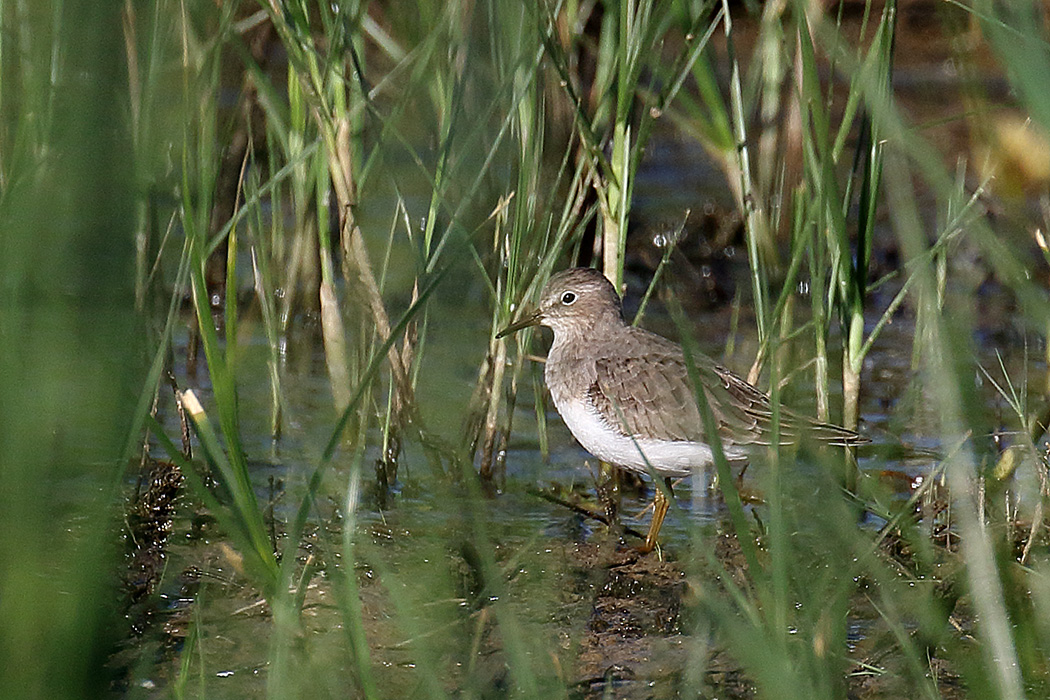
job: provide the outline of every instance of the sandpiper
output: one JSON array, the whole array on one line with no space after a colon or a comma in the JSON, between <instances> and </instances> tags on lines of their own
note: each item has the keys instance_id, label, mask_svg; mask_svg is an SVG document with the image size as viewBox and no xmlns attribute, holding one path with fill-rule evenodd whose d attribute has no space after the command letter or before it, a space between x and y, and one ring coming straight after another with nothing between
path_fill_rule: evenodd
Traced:
<instances>
[{"instance_id":1,"label":"sandpiper","mask_svg":"<svg viewBox=\"0 0 1050 700\"><path fill-rule=\"evenodd\" d=\"M545 380L558 412L581 445L598 459L644 474L654 472L670 485L672 478L684 477L713 463L713 452L705 432L682 348L677 343L625 323L620 296L602 273L591 268L572 268L553 275L544 289L537 310L501 331L499 338L528 326L544 325L555 333L545 367ZM730 462L744 463L754 448L771 444L772 404L768 395L701 353L691 356L716 422L724 453ZM866 441L851 430L805 418L780 409L780 442L791 443L803 436L827 444L851 445ZM658 487L656 491L653 518L642 550L651 552L670 503Z\"/></svg>"}]
</instances>

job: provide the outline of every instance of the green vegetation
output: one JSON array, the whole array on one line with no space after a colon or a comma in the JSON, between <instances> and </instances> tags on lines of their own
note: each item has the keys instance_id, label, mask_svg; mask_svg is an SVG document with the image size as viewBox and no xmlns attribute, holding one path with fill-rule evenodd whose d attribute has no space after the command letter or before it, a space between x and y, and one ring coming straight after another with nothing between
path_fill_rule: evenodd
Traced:
<instances>
[{"instance_id":1,"label":"green vegetation","mask_svg":"<svg viewBox=\"0 0 1050 700\"><path fill-rule=\"evenodd\" d=\"M680 507L664 552L680 571L674 626L679 645L653 683L661 696L1024 698L1050 693L1047 405L1050 396L1047 213L1050 47L1041 4L974 1L930 8L880 4L733 3L701 0L519 3L496 0L368 3L42 0L0 6L0 697L555 697L616 696L614 663L591 679L577 673L592 591L611 564L587 572L562 526L572 516L527 492L546 477L509 463L547 460L565 434L548 425L534 332L495 338L556 270L583 260L622 284L637 187L652 145L671 138L702 147L743 223L736 320L757 336L727 360L776 397L812 404L818 417L857 427L892 324L913 328L897 393L884 401L869 453L764 454L740 485L721 459L717 514L707 520ZM895 89L903 12L910 10L951 40L961 99L946 123L914 121ZM722 344L691 325L671 293L685 222L660 247L654 282L638 312L674 318L687 349ZM969 130L972 160L933 139L943 123ZM992 336L985 306L1006 299L1009 332ZM1012 91L1008 107L981 78L991 64ZM920 487L894 489L889 479L922 477Z\"/></svg>"}]
</instances>

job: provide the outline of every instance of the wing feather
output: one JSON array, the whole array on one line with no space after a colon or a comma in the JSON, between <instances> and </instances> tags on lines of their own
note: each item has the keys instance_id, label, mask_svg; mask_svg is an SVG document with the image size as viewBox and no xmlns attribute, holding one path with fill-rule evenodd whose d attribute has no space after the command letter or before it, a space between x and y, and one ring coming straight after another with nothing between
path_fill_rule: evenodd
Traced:
<instances>
[{"instance_id":1,"label":"wing feather","mask_svg":"<svg viewBox=\"0 0 1050 700\"><path fill-rule=\"evenodd\" d=\"M624 434L676 441L707 441L685 359L679 346L653 334L635 330L646 337L643 343L620 343L617 350L595 359L593 381L588 392L589 399L610 425L619 428ZM772 405L768 396L710 358L698 354L694 359L721 437L725 446L769 445L772 431ZM804 434L810 439L831 444L848 445L865 441L853 431L800 416L781 407L780 414L780 443L785 444L797 442ZM644 353L623 353L629 346L642 346Z\"/></svg>"}]
</instances>

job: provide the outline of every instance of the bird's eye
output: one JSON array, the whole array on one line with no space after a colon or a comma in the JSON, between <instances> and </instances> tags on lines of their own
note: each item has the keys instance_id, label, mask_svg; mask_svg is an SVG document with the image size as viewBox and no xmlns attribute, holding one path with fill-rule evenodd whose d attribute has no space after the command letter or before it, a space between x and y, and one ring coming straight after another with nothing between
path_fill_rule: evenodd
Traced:
<instances>
[{"instance_id":1,"label":"bird's eye","mask_svg":"<svg viewBox=\"0 0 1050 700\"><path fill-rule=\"evenodd\" d=\"M574 303L577 299L577 294L573 292L569 291L564 293L561 297L561 303L564 305L570 305Z\"/></svg>"}]
</instances>

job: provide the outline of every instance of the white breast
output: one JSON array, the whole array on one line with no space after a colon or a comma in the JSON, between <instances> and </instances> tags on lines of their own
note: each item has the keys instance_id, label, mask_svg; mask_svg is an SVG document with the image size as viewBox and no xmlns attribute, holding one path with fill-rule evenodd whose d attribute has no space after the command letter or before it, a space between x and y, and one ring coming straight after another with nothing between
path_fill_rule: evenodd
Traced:
<instances>
[{"instance_id":1,"label":"white breast","mask_svg":"<svg viewBox=\"0 0 1050 700\"><path fill-rule=\"evenodd\" d=\"M683 477L713 463L712 451L706 444L686 441L664 441L626 436L614 429L585 401L568 400L560 402L556 400L556 406L561 416L573 435L585 449L601 460L643 473L648 473L647 463L659 474L665 476ZM730 459L738 458L737 454L729 454Z\"/></svg>"}]
</instances>

